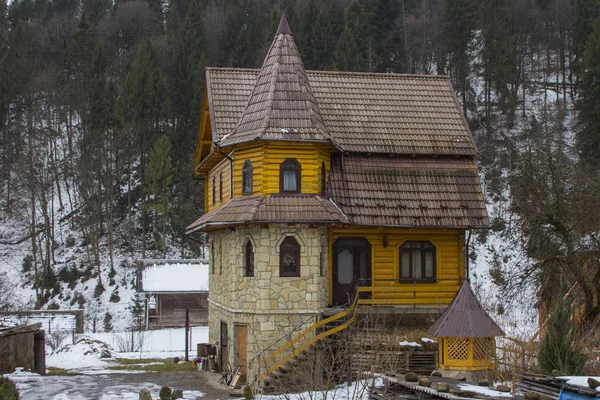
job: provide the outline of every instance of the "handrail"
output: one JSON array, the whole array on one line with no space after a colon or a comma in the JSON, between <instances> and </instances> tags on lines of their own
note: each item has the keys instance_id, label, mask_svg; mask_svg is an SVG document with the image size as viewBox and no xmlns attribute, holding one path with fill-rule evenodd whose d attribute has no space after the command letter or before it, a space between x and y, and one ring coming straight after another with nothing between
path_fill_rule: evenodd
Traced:
<instances>
[{"instance_id":1,"label":"handrail","mask_svg":"<svg viewBox=\"0 0 600 400\"><path fill-rule=\"evenodd\" d=\"M272 366L267 368L267 370L261 377L261 379L268 375L300 353L320 339L334 334L346 328L354 322L356 317L356 310L359 298L358 291L356 291L352 304L342 312L334 315L318 322L312 325L286 344L278 349L263 361L267 364L269 361L277 357L286 350L320 327L330 322L337 320L346 316L350 313L354 311L352 317L343 324L321 333L308 340L285 357L278 361Z\"/></svg>"},{"instance_id":2,"label":"handrail","mask_svg":"<svg viewBox=\"0 0 600 400\"><path fill-rule=\"evenodd\" d=\"M265 348L257 355L250 360L248 364L249 365L251 365L254 360L261 357L264 353L272 348L278 343L282 340L289 336L293 333L300 330L300 328L308 322L308 318L306 321L302 321L289 332L287 332L274 342L269 345ZM310 318L311 318L317 315L315 314L310 316Z\"/></svg>"}]
</instances>

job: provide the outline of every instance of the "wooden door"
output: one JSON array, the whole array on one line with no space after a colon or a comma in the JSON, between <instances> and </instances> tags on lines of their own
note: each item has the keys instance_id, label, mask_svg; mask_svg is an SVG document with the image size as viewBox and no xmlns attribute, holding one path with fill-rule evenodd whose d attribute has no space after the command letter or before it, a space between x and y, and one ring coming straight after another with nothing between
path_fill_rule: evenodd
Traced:
<instances>
[{"instance_id":1,"label":"wooden door","mask_svg":"<svg viewBox=\"0 0 600 400\"><path fill-rule=\"evenodd\" d=\"M337 306L347 305L354 292L357 285L363 285L367 286L371 285L371 244L364 238L359 237L355 238L338 238L333 245L333 304Z\"/></svg>"},{"instance_id":2,"label":"wooden door","mask_svg":"<svg viewBox=\"0 0 600 400\"><path fill-rule=\"evenodd\" d=\"M227 323L221 321L220 326L221 349L220 350L220 362L221 370L224 371L231 368L228 364L228 330Z\"/></svg>"},{"instance_id":3,"label":"wooden door","mask_svg":"<svg viewBox=\"0 0 600 400\"><path fill-rule=\"evenodd\" d=\"M246 376L247 370L247 326L243 325L236 325L236 353L237 365L240 366L240 372L242 376Z\"/></svg>"}]
</instances>

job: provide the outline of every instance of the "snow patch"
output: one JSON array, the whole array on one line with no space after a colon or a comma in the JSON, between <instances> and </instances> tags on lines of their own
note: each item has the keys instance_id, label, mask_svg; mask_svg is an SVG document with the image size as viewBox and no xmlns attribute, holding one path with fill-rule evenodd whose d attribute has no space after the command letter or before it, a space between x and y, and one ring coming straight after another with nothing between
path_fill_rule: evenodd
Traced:
<instances>
[{"instance_id":1,"label":"snow patch","mask_svg":"<svg viewBox=\"0 0 600 400\"><path fill-rule=\"evenodd\" d=\"M209 268L208 264L202 263L198 264L186 263L174 263L172 264L154 264L146 268L142 272L142 281L143 291L149 292L172 291L183 292L204 291L208 291L209 283Z\"/></svg>"},{"instance_id":2,"label":"snow patch","mask_svg":"<svg viewBox=\"0 0 600 400\"><path fill-rule=\"evenodd\" d=\"M403 341L399 343L401 347L402 346L417 347L421 347L421 345L415 342L413 342Z\"/></svg>"}]
</instances>

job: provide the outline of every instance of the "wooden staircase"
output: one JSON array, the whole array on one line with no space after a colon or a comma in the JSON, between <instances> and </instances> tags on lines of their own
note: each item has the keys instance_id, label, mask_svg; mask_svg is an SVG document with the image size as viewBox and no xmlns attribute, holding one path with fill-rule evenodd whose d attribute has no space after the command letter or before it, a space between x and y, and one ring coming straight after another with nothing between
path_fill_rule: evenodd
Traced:
<instances>
[{"instance_id":1,"label":"wooden staircase","mask_svg":"<svg viewBox=\"0 0 600 400\"><path fill-rule=\"evenodd\" d=\"M333 315L325 318L306 329L274 351L267 357L259 362L259 374L258 385L262 387L263 393L272 393L298 391L310 389L320 390L347 380L347 374L348 368L343 368L349 361L342 358L350 353L341 348L349 342L340 339L344 330L355 322L358 303L358 296L356 296L348 307Z\"/></svg>"}]
</instances>

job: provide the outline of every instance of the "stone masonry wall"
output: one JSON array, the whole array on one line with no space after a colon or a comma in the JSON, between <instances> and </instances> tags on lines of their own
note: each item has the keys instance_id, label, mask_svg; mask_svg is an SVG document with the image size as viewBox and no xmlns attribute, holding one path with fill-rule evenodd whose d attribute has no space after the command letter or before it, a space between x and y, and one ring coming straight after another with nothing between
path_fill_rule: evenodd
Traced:
<instances>
[{"instance_id":1,"label":"stone masonry wall","mask_svg":"<svg viewBox=\"0 0 600 400\"><path fill-rule=\"evenodd\" d=\"M329 300L327 269L328 264L327 229L299 225L293 226L272 224L264 227L246 227L210 233L211 260L209 306L209 338L212 344L220 340L220 321L227 323L229 343L227 359L231 365L236 365L235 324L248 325L247 359L248 363L248 381L252 383L256 379L257 361L256 356L261 353L262 358L285 343L284 339L273 345L273 343L292 331L291 337L316 321L317 314L327 306ZM301 246L300 263L300 277L279 277L279 245L286 236L294 236ZM248 239L253 243L255 264L253 277L245 277L245 249Z\"/></svg>"}]
</instances>

